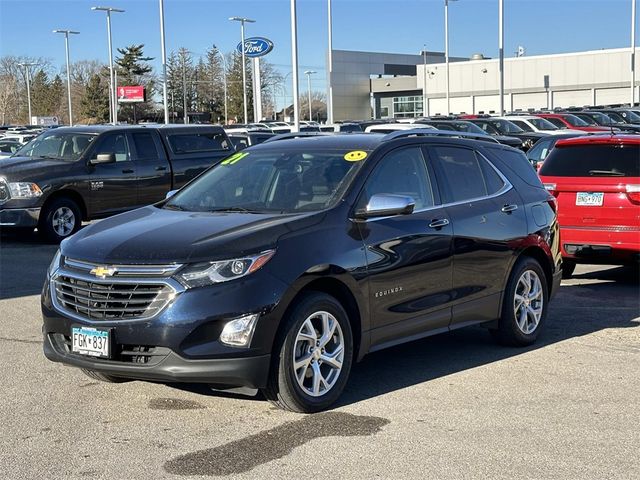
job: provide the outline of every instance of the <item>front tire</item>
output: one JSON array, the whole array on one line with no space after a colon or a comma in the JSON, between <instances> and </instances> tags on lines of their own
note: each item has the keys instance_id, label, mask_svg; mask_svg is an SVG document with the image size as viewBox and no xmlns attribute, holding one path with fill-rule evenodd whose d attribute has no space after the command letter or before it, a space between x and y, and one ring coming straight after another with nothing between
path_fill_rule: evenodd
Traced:
<instances>
[{"instance_id":1,"label":"front tire","mask_svg":"<svg viewBox=\"0 0 640 480\"><path fill-rule=\"evenodd\" d=\"M82 219L80 208L74 201L68 198L57 198L46 205L41 213L38 229L47 241L54 243L59 243L74 233L80 228Z\"/></svg>"},{"instance_id":2,"label":"front tire","mask_svg":"<svg viewBox=\"0 0 640 480\"><path fill-rule=\"evenodd\" d=\"M348 317L344 309L336 299L324 293L310 293L301 298L285 318L286 323L280 336L275 345L267 388L262 392L271 403L282 409L302 413L312 413L326 409L339 398L347 382L353 358L353 337Z\"/></svg>"},{"instance_id":3,"label":"front tire","mask_svg":"<svg viewBox=\"0 0 640 480\"><path fill-rule=\"evenodd\" d=\"M549 296L546 276L538 261L530 257L523 257L516 262L509 278L505 291L501 315L497 329L491 331L493 337L500 344L511 346L528 346L535 342L545 322Z\"/></svg>"}]
</instances>

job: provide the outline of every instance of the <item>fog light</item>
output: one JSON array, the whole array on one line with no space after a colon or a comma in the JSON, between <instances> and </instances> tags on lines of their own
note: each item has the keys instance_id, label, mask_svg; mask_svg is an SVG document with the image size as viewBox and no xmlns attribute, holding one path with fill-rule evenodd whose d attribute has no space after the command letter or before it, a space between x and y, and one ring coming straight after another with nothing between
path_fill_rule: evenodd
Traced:
<instances>
[{"instance_id":1,"label":"fog light","mask_svg":"<svg viewBox=\"0 0 640 480\"><path fill-rule=\"evenodd\" d=\"M259 315L257 314L251 314L228 321L225 325L219 338L221 342L227 345L237 347L249 347Z\"/></svg>"}]
</instances>

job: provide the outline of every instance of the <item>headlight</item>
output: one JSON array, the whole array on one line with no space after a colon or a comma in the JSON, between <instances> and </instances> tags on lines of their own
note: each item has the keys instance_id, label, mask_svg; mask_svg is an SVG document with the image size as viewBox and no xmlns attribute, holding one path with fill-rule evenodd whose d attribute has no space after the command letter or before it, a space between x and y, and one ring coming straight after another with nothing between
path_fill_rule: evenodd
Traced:
<instances>
[{"instance_id":1,"label":"headlight","mask_svg":"<svg viewBox=\"0 0 640 480\"><path fill-rule=\"evenodd\" d=\"M38 185L34 183L24 182L12 182L8 184L11 198L25 199L28 198L34 198L38 197L42 195L42 191Z\"/></svg>"},{"instance_id":2,"label":"headlight","mask_svg":"<svg viewBox=\"0 0 640 480\"><path fill-rule=\"evenodd\" d=\"M62 258L60 249L58 249L51 262L48 268L47 272L49 277L50 277L57 271L59 267L61 262L61 258Z\"/></svg>"},{"instance_id":3,"label":"headlight","mask_svg":"<svg viewBox=\"0 0 640 480\"><path fill-rule=\"evenodd\" d=\"M220 261L194 264L186 267L177 274L177 279L184 285L189 288L205 286L228 281L243 277L258 270L271 259L276 250L269 250L256 255L235 259Z\"/></svg>"}]
</instances>

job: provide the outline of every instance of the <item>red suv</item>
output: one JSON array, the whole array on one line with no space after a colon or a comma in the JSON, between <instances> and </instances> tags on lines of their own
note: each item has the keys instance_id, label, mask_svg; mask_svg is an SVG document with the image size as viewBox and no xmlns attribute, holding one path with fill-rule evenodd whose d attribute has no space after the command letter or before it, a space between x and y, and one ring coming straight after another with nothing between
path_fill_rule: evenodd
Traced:
<instances>
[{"instance_id":1,"label":"red suv","mask_svg":"<svg viewBox=\"0 0 640 480\"><path fill-rule=\"evenodd\" d=\"M544 113L542 114L534 114L537 116L546 119L556 126L562 129L567 129L578 130L588 132L611 132L612 128L601 126L591 126L586 122L580 118L572 114L566 113ZM612 129L615 131L619 131L619 129Z\"/></svg>"},{"instance_id":2,"label":"red suv","mask_svg":"<svg viewBox=\"0 0 640 480\"><path fill-rule=\"evenodd\" d=\"M564 278L570 277L577 263L604 264L628 264L637 265L640 259L640 136L626 135L597 135L559 140L546 159L539 173L545 187L557 198Z\"/></svg>"}]
</instances>

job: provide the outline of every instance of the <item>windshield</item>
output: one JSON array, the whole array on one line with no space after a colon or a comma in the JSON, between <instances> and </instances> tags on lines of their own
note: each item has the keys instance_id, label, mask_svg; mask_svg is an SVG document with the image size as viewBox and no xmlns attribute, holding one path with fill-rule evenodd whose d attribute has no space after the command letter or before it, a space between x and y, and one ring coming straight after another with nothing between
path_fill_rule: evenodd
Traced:
<instances>
[{"instance_id":1,"label":"windshield","mask_svg":"<svg viewBox=\"0 0 640 480\"><path fill-rule=\"evenodd\" d=\"M563 119L572 126L581 127L589 126L589 124L583 120L576 116L571 114L567 114L562 116Z\"/></svg>"},{"instance_id":2,"label":"windshield","mask_svg":"<svg viewBox=\"0 0 640 480\"><path fill-rule=\"evenodd\" d=\"M595 124L602 125L610 125L613 121L611 117L599 112L593 112L588 114L588 116L592 118L594 120ZM586 121L588 119L583 116L579 117L583 119Z\"/></svg>"},{"instance_id":3,"label":"windshield","mask_svg":"<svg viewBox=\"0 0 640 480\"><path fill-rule=\"evenodd\" d=\"M609 118L615 123L625 123L625 122L624 118L620 115L616 113L612 112L607 112L606 115Z\"/></svg>"},{"instance_id":4,"label":"windshield","mask_svg":"<svg viewBox=\"0 0 640 480\"><path fill-rule=\"evenodd\" d=\"M61 132L57 130L44 133L34 139L13 155L36 158L49 158L70 161L74 161L78 159L89 146L95 138L96 134L73 132Z\"/></svg>"},{"instance_id":5,"label":"windshield","mask_svg":"<svg viewBox=\"0 0 640 480\"><path fill-rule=\"evenodd\" d=\"M636 114L634 111L629 110L624 112L628 115L628 117L632 123L640 123L640 115Z\"/></svg>"},{"instance_id":6,"label":"windshield","mask_svg":"<svg viewBox=\"0 0 640 480\"><path fill-rule=\"evenodd\" d=\"M229 157L172 197L162 208L197 212L232 211L251 213L273 212L278 213L292 213L316 211L328 208L336 204L362 163L361 159L367 156L366 152L360 151L353 152L331 150L313 151L301 150L275 150L238 152Z\"/></svg>"},{"instance_id":7,"label":"windshield","mask_svg":"<svg viewBox=\"0 0 640 480\"><path fill-rule=\"evenodd\" d=\"M520 133L524 133L524 130L516 125L509 121L503 120L496 120L488 122L492 125L502 134L504 135Z\"/></svg>"},{"instance_id":8,"label":"windshield","mask_svg":"<svg viewBox=\"0 0 640 480\"><path fill-rule=\"evenodd\" d=\"M480 134L487 135L481 128L474 124L470 122L451 122L455 130L463 132Z\"/></svg>"},{"instance_id":9,"label":"windshield","mask_svg":"<svg viewBox=\"0 0 640 480\"><path fill-rule=\"evenodd\" d=\"M559 128L552 123L545 119L541 118L532 118L528 120L531 124L539 130L546 130L550 131L555 130L559 130Z\"/></svg>"}]
</instances>

